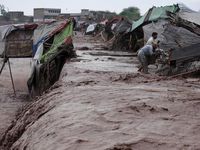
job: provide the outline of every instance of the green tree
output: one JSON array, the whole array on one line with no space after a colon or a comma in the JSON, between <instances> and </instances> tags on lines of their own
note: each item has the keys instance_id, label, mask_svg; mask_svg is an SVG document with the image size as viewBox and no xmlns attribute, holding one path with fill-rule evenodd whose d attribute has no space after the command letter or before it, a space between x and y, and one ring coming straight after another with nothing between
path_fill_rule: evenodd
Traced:
<instances>
[{"instance_id":1,"label":"green tree","mask_svg":"<svg viewBox=\"0 0 200 150\"><path fill-rule=\"evenodd\" d=\"M0 5L0 14L4 16L6 16L7 12L5 6L1 4Z\"/></svg>"},{"instance_id":2,"label":"green tree","mask_svg":"<svg viewBox=\"0 0 200 150\"><path fill-rule=\"evenodd\" d=\"M123 11L118 15L126 17L131 20L134 21L138 20L141 16L140 17L140 12L139 8L135 7L130 7L123 9Z\"/></svg>"}]
</instances>

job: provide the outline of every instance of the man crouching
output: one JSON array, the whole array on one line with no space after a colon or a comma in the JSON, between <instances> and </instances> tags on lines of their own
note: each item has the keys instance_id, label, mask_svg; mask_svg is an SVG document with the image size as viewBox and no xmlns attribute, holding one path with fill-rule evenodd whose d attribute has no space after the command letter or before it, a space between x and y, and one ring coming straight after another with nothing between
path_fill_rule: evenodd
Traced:
<instances>
[{"instance_id":1,"label":"man crouching","mask_svg":"<svg viewBox=\"0 0 200 150\"><path fill-rule=\"evenodd\" d=\"M150 73L148 71L148 66L150 63L156 49L158 47L157 44L153 44L151 45L146 45L139 50L138 55L138 59L141 65L141 66L138 71L140 71L146 74Z\"/></svg>"}]
</instances>

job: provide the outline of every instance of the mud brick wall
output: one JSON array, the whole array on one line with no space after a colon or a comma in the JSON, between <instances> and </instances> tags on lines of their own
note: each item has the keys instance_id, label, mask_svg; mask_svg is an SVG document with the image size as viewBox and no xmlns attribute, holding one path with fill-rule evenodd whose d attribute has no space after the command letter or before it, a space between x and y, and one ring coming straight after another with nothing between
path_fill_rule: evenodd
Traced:
<instances>
[{"instance_id":1,"label":"mud brick wall","mask_svg":"<svg viewBox=\"0 0 200 150\"><path fill-rule=\"evenodd\" d=\"M13 58L22 57L32 57L32 39L33 31L29 30L16 30L18 31L14 31L7 37L6 48L6 55L9 57L15 57Z\"/></svg>"}]
</instances>

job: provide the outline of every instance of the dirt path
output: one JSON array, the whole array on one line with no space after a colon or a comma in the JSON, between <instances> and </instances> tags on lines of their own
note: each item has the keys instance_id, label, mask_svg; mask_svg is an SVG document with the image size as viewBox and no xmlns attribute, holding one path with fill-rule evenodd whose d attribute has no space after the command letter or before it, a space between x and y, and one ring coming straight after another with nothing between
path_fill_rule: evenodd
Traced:
<instances>
[{"instance_id":1,"label":"dirt path","mask_svg":"<svg viewBox=\"0 0 200 150\"><path fill-rule=\"evenodd\" d=\"M87 46L90 50L77 50L79 57L69 62L64 66L60 81L35 102L24 109L23 113L18 116L17 120L0 142L4 149L9 148L23 150L23 149L34 150L130 150L135 149L140 150L153 150L158 149L162 150L185 149L195 150L200 148L200 115L199 111L200 107L200 83L199 79L178 79L168 80L157 77L153 75L142 75L137 73L136 69L137 59L132 57L130 53L112 52L99 50L103 43L90 37L84 37L77 35L74 40L76 49Z\"/></svg>"}]
</instances>

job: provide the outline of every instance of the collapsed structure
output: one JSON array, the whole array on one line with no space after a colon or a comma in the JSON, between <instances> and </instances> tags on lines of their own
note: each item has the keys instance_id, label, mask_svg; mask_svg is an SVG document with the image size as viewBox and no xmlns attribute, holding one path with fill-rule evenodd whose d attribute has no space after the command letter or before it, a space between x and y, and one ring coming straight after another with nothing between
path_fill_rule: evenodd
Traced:
<instances>
[{"instance_id":1,"label":"collapsed structure","mask_svg":"<svg viewBox=\"0 0 200 150\"><path fill-rule=\"evenodd\" d=\"M158 73L166 75L170 75L190 72L191 70L199 70L200 68L200 63L194 62L196 63L192 65L192 62L200 60L199 45L200 47L200 13L192 10L181 4L167 6L161 7L153 7L146 12L138 21L130 23L124 19L117 21L112 21L106 25L109 26L110 30L105 29L104 34L102 34L104 38L110 34L112 40L109 38L107 38L111 44L111 49L116 50L116 49L125 50L129 50L135 52L144 45L149 38L153 32L158 32L158 39L160 42L160 49L162 49L162 53L160 57L160 61ZM188 66L196 66L192 69L192 68ZM113 29L113 24L115 26Z\"/></svg>"},{"instance_id":2,"label":"collapsed structure","mask_svg":"<svg viewBox=\"0 0 200 150\"><path fill-rule=\"evenodd\" d=\"M10 25L0 26L0 57L7 57L11 58L24 57L31 57L33 56L32 51L32 38L34 31L37 27L39 25L35 24L20 24L18 25Z\"/></svg>"},{"instance_id":3,"label":"collapsed structure","mask_svg":"<svg viewBox=\"0 0 200 150\"><path fill-rule=\"evenodd\" d=\"M178 48L182 48L199 42L200 31L199 27L200 23L199 21L200 17L200 13L196 12L195 12L184 6L178 5L171 5L173 6L158 7L154 7L149 10L144 16L137 21L133 23L131 31L132 33L137 32L138 28L142 28L143 32L143 36L144 42L150 37L153 31L155 31L158 33L159 37L158 37L161 42L160 45L161 48L166 49L172 48L172 47L176 49Z\"/></svg>"},{"instance_id":4,"label":"collapsed structure","mask_svg":"<svg viewBox=\"0 0 200 150\"><path fill-rule=\"evenodd\" d=\"M107 22L105 26L105 30L104 31L103 30L101 35L105 42L106 40L109 44L110 49L115 50L128 50L129 42L129 34L127 34L129 31L132 25L132 23L127 19L123 17L114 17L114 18Z\"/></svg>"},{"instance_id":5,"label":"collapsed structure","mask_svg":"<svg viewBox=\"0 0 200 150\"><path fill-rule=\"evenodd\" d=\"M170 75L189 72L194 69L190 68L192 62L197 61L200 59L199 47L200 43L200 13L191 10L183 5L178 4L174 5L162 7L154 7L149 10L145 15L136 22L134 22L131 31L132 35L136 35L136 39L142 39L137 37L141 37L144 42L144 44L151 35L153 31L158 33L158 40L160 40L160 48L163 49L167 58L167 61L162 61L162 65L160 65L160 70L161 74ZM200 70L200 66L194 70ZM138 43L136 42L131 42L134 44ZM141 30L143 32L141 35Z\"/></svg>"},{"instance_id":6,"label":"collapsed structure","mask_svg":"<svg viewBox=\"0 0 200 150\"><path fill-rule=\"evenodd\" d=\"M13 25L3 26L0 27L0 57L5 59L1 69L1 73L5 64L9 58L16 58L29 57L33 58L32 65L32 69L30 77L27 83L28 83L29 92L35 95L39 95L47 89L56 82L59 78L60 73L65 62L67 58L75 56L73 49L72 37L73 33L73 25L72 21L68 20L59 21L48 23L44 23L39 25L37 24Z\"/></svg>"}]
</instances>

